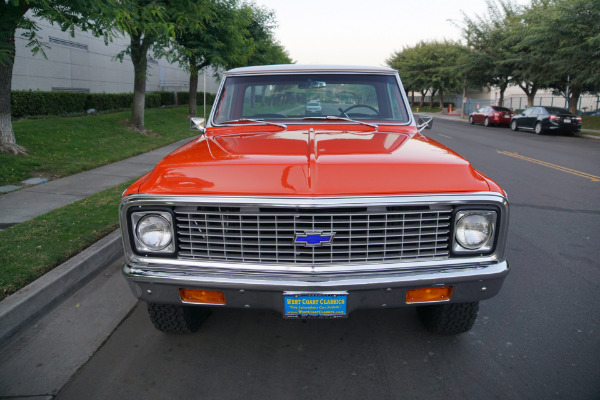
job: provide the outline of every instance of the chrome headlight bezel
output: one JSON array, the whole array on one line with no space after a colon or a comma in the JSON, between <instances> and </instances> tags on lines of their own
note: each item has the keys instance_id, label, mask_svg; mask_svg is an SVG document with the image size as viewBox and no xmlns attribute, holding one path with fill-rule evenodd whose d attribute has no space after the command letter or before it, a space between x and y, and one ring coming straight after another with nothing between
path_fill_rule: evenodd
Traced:
<instances>
[{"instance_id":1,"label":"chrome headlight bezel","mask_svg":"<svg viewBox=\"0 0 600 400\"><path fill-rule=\"evenodd\" d=\"M454 218L452 249L453 253L458 255L467 254L485 254L492 253L494 250L498 219L498 211L486 209L476 210L465 209L457 211ZM467 229L470 222L470 229L474 230L475 234L481 236L480 240L469 242L465 235L465 229ZM479 232L476 226L480 227Z\"/></svg>"},{"instance_id":2,"label":"chrome headlight bezel","mask_svg":"<svg viewBox=\"0 0 600 400\"><path fill-rule=\"evenodd\" d=\"M171 213L166 211L146 210L148 211L138 211L130 213L131 229L131 234L136 252L143 254L173 254L176 248L175 243L175 235L173 225L173 218ZM156 217L158 222L164 222L165 228L169 236L164 245L153 247L143 240L140 236L139 228L141 223L151 217Z\"/></svg>"}]
</instances>

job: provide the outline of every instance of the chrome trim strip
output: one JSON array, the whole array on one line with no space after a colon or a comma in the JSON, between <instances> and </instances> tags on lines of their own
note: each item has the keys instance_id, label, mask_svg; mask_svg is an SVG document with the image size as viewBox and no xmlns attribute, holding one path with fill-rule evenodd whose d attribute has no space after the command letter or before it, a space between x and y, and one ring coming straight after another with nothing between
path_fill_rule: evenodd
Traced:
<instances>
[{"instance_id":1,"label":"chrome trim strip","mask_svg":"<svg viewBox=\"0 0 600 400\"><path fill-rule=\"evenodd\" d=\"M161 272L155 272L125 264L122 271L127 279L134 282L150 282L154 284L178 284L199 287L229 289L227 288L254 290L272 290L285 291L309 289L313 291L324 290L348 290L371 289L404 286L402 287L438 284L450 285L454 283L468 282L474 279L483 284L487 280L504 278L509 272L510 268L506 261L482 265L472 264L467 264L453 268L446 268L422 271L406 271L342 274L331 274L320 276L297 274L242 274L225 271L200 271L195 275L177 275Z\"/></svg>"}]
</instances>

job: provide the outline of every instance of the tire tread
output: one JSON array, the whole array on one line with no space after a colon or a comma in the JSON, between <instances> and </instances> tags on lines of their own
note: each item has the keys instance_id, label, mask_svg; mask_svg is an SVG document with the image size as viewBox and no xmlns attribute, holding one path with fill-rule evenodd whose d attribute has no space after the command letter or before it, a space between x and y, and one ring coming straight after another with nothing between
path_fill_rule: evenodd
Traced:
<instances>
[{"instance_id":1,"label":"tire tread","mask_svg":"<svg viewBox=\"0 0 600 400\"><path fill-rule=\"evenodd\" d=\"M419 317L426 328L433 333L446 334L458 334L467 332L472 328L477 318L479 307L479 302L470 302L468 303L451 303L439 305L419 306L417 310Z\"/></svg>"}]
</instances>

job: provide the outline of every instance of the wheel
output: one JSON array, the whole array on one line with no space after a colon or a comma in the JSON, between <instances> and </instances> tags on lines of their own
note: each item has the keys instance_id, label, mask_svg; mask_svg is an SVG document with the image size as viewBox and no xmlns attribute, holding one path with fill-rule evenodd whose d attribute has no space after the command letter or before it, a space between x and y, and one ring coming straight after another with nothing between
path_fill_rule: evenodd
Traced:
<instances>
[{"instance_id":1,"label":"wheel","mask_svg":"<svg viewBox=\"0 0 600 400\"><path fill-rule=\"evenodd\" d=\"M469 122L470 124L474 124L474 121L472 116L469 116Z\"/></svg>"},{"instance_id":2,"label":"wheel","mask_svg":"<svg viewBox=\"0 0 600 400\"><path fill-rule=\"evenodd\" d=\"M164 304L148 303L147 306L150 319L156 329L168 333L190 333L195 332L210 314L210 310L200 307L174 305L170 304Z\"/></svg>"},{"instance_id":3,"label":"wheel","mask_svg":"<svg viewBox=\"0 0 600 400\"><path fill-rule=\"evenodd\" d=\"M479 302L472 302L468 303L452 303L436 305L421 306L417 308L418 315L421 321L428 330L434 333L445 334L458 334L468 332L473 326L477 317L479 306Z\"/></svg>"},{"instance_id":4,"label":"wheel","mask_svg":"<svg viewBox=\"0 0 600 400\"><path fill-rule=\"evenodd\" d=\"M484 126L486 127L490 127L490 122L488 117L486 117L484 121Z\"/></svg>"},{"instance_id":5,"label":"wheel","mask_svg":"<svg viewBox=\"0 0 600 400\"><path fill-rule=\"evenodd\" d=\"M518 124L516 120L512 120L510 126L511 130L516 131L518 131Z\"/></svg>"},{"instance_id":6,"label":"wheel","mask_svg":"<svg viewBox=\"0 0 600 400\"><path fill-rule=\"evenodd\" d=\"M537 122L535 126L535 134L539 135L543 134L543 131L541 122Z\"/></svg>"}]
</instances>

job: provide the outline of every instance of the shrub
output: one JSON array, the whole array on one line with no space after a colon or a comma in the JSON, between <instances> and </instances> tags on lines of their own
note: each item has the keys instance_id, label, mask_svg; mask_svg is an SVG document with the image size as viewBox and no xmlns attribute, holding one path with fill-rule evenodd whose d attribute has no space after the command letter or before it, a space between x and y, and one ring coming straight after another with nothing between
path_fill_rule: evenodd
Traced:
<instances>
[{"instance_id":1,"label":"shrub","mask_svg":"<svg viewBox=\"0 0 600 400\"><path fill-rule=\"evenodd\" d=\"M130 93L113 94L99 93L87 94L86 105L85 109L94 109L98 111L113 110L124 109L131 108L133 101L133 95Z\"/></svg>"},{"instance_id":2,"label":"shrub","mask_svg":"<svg viewBox=\"0 0 600 400\"><path fill-rule=\"evenodd\" d=\"M77 113L81 114L85 112L86 99L87 93L63 92L19 91L12 91L11 104L12 116L16 118L39 115L61 115Z\"/></svg>"},{"instance_id":3,"label":"shrub","mask_svg":"<svg viewBox=\"0 0 600 400\"><path fill-rule=\"evenodd\" d=\"M52 115L57 116L79 114L84 114L89 108L98 111L107 111L127 109L131 108L133 103L133 93L127 93L112 94L102 93L60 92L27 91L12 91L11 104L11 113L13 118L17 118ZM174 92L157 92L146 94L145 107L150 108L173 105L175 97ZM178 105L189 104L189 92L177 92ZM214 95L207 93L207 103L211 105L214 100ZM203 93L197 93L198 105L202 105Z\"/></svg>"}]
</instances>

